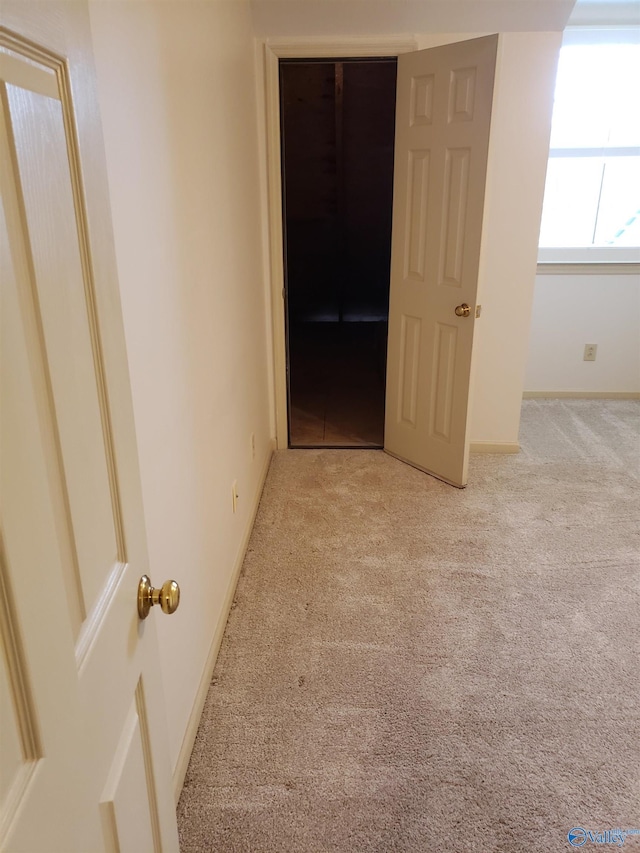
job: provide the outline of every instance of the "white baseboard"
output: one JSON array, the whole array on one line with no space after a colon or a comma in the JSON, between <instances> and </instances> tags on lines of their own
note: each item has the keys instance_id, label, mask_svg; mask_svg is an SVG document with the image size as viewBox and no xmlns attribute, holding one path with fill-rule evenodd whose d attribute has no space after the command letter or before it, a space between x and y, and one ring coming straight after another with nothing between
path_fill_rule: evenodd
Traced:
<instances>
[{"instance_id":1,"label":"white baseboard","mask_svg":"<svg viewBox=\"0 0 640 853\"><path fill-rule=\"evenodd\" d=\"M173 775L173 788L175 801L177 805L183 786L199 724L226 626L227 620L235 594L237 584L246 553L263 489L276 443L272 440L253 499L253 504L226 593L220 618L216 627L199 686L191 712Z\"/></svg>"},{"instance_id":2,"label":"white baseboard","mask_svg":"<svg viewBox=\"0 0 640 853\"><path fill-rule=\"evenodd\" d=\"M560 399L564 398L571 399L640 399L640 391L636 392L586 391L523 391L523 399L536 399L541 398Z\"/></svg>"},{"instance_id":3,"label":"white baseboard","mask_svg":"<svg viewBox=\"0 0 640 853\"><path fill-rule=\"evenodd\" d=\"M470 453L509 454L514 454L520 452L520 446L518 442L506 442L480 441L480 442L470 442Z\"/></svg>"}]
</instances>

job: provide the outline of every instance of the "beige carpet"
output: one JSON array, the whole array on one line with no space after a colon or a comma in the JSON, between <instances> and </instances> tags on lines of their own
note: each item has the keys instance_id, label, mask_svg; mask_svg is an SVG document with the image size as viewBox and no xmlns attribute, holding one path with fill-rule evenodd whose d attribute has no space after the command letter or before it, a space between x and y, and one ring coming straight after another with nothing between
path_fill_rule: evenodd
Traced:
<instances>
[{"instance_id":1,"label":"beige carpet","mask_svg":"<svg viewBox=\"0 0 640 853\"><path fill-rule=\"evenodd\" d=\"M640 595L639 404L635 402L526 401L519 456L472 456L469 488L459 492L378 451L310 450L281 452L274 457L179 805L182 853L299 853L415 851L535 853L572 850L566 835L573 826L585 828L584 849L617 849L597 844L597 831L640 829ZM640 850L640 835L629 835L622 849Z\"/></svg>"}]
</instances>

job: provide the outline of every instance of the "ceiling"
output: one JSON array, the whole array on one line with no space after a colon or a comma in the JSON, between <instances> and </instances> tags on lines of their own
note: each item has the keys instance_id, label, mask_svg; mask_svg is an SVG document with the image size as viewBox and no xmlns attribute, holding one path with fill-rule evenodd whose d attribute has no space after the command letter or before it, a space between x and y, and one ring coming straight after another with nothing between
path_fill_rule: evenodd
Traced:
<instances>
[{"instance_id":1,"label":"ceiling","mask_svg":"<svg viewBox=\"0 0 640 853\"><path fill-rule=\"evenodd\" d=\"M564 29L576 0L251 0L254 29L257 36L352 36L385 35L404 33L481 33L515 31L551 31ZM611 6L610 1L599 5Z\"/></svg>"},{"instance_id":2,"label":"ceiling","mask_svg":"<svg viewBox=\"0 0 640 853\"><path fill-rule=\"evenodd\" d=\"M251 0L255 34L261 36L357 36L417 33L479 33L517 31L545 31L562 30L566 26L640 26L640 0L529 0Z\"/></svg>"},{"instance_id":3,"label":"ceiling","mask_svg":"<svg viewBox=\"0 0 640 853\"><path fill-rule=\"evenodd\" d=\"M568 21L569 26L640 26L640 0L578 0Z\"/></svg>"}]
</instances>

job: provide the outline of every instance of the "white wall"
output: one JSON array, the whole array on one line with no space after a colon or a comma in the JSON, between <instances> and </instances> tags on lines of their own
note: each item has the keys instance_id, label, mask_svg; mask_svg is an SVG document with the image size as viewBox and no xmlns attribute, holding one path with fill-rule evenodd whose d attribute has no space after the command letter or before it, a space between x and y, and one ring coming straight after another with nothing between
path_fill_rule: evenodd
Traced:
<instances>
[{"instance_id":1,"label":"white wall","mask_svg":"<svg viewBox=\"0 0 640 853\"><path fill-rule=\"evenodd\" d=\"M556 68L561 39L561 32L504 32L500 34L488 164L485 209L479 276L478 302L483 306L482 316L476 323L473 390L470 413L470 439L472 444L493 445L498 449L517 449L520 415L537 260L539 230L547 162ZM415 36L417 47L422 49L487 34L486 33L423 33ZM337 34L328 40L298 39L299 44L311 47L320 55L324 45L345 40ZM399 37L385 36L389 44L397 43ZM282 388L284 371L281 363L279 384ZM281 285L277 277L274 292L279 293ZM296 44L296 38L286 39L288 44ZM274 310L282 310L277 298ZM280 411L279 422L286 420Z\"/></svg>"},{"instance_id":2,"label":"white wall","mask_svg":"<svg viewBox=\"0 0 640 853\"><path fill-rule=\"evenodd\" d=\"M176 577L184 591L181 607L171 619L157 618L167 698L172 761L175 768L214 636L224 628L225 600L233 583L253 505L271 447L267 341L268 319L263 282L261 199L264 177L259 171L251 22L247 3L170 0L119 3L94 0L91 10L126 334L128 345L153 580ZM555 63L560 37L559 33L507 33L501 37L496 104L490 154L486 236L482 259L483 316L478 326L477 388L472 423L473 441L516 441L525 362ZM231 514L231 483L238 478L240 496L239 513ZM257 459L251 460L249 433L257 435ZM423 47L439 38L423 36Z\"/></svg>"},{"instance_id":3,"label":"white wall","mask_svg":"<svg viewBox=\"0 0 640 853\"><path fill-rule=\"evenodd\" d=\"M583 394L640 394L640 274L621 267L605 269L584 264L562 269L548 267L536 280L525 384L525 392ZM607 30L607 39L625 41L637 39L638 13L637 2L595 1L577 3L568 22L569 28L565 33L565 43L592 43L602 37L602 29ZM583 362L584 345L588 343L598 343L596 362Z\"/></svg>"},{"instance_id":4,"label":"white wall","mask_svg":"<svg viewBox=\"0 0 640 853\"><path fill-rule=\"evenodd\" d=\"M91 2L91 16L113 212L116 249L132 383L152 575L155 584L171 577L179 581L183 597L176 615L157 618L168 713L171 760L175 768L215 633L222 630L226 617L225 600L232 586L263 473L271 451L267 368L266 317L262 259L253 44L248 4L168 0L137 2ZM232 513L231 484L237 478L240 498L238 512ZM250 434L256 435L257 458L251 457Z\"/></svg>"},{"instance_id":5,"label":"white wall","mask_svg":"<svg viewBox=\"0 0 640 853\"><path fill-rule=\"evenodd\" d=\"M537 33L501 33L490 143L478 301L482 306L482 317L477 321L474 357L474 380L470 427L471 441L510 445L517 443L537 259L537 247L547 162L556 67L561 38L560 32Z\"/></svg>"},{"instance_id":6,"label":"white wall","mask_svg":"<svg viewBox=\"0 0 640 853\"><path fill-rule=\"evenodd\" d=\"M260 36L296 37L305 36L384 36L390 33L414 33L485 32L563 30L575 0L468 0L371 0L251 0L255 32Z\"/></svg>"},{"instance_id":7,"label":"white wall","mask_svg":"<svg viewBox=\"0 0 640 853\"><path fill-rule=\"evenodd\" d=\"M640 276L636 274L586 274L538 275L536 282L525 386L526 391L546 392L623 393L640 393ZM594 342L598 347L595 363L583 361L584 345Z\"/></svg>"},{"instance_id":8,"label":"white wall","mask_svg":"<svg viewBox=\"0 0 640 853\"><path fill-rule=\"evenodd\" d=\"M517 445L537 261L538 241L548 153L556 69L562 34L558 32L504 32L500 34L490 140L478 296L483 312L476 324L470 424L470 439L473 444L513 447ZM420 34L417 39L421 49L472 36L468 34L453 35Z\"/></svg>"}]
</instances>

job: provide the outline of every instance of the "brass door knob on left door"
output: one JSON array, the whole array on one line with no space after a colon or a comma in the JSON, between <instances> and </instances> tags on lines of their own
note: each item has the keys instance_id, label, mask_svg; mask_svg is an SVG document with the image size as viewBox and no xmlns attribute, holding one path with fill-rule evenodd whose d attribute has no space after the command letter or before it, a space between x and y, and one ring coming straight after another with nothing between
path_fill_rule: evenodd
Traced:
<instances>
[{"instance_id":1,"label":"brass door knob on left door","mask_svg":"<svg viewBox=\"0 0 640 853\"><path fill-rule=\"evenodd\" d=\"M169 615L174 613L179 606L180 598L180 589L178 583L173 580L168 580L159 588L152 587L150 579L147 575L143 575L140 580L138 588L138 612L141 620L146 619L152 606L159 604L163 612Z\"/></svg>"},{"instance_id":2,"label":"brass door knob on left door","mask_svg":"<svg viewBox=\"0 0 640 853\"><path fill-rule=\"evenodd\" d=\"M455 308L455 315L463 317L468 317L470 313L470 307L467 303L463 303Z\"/></svg>"}]
</instances>

